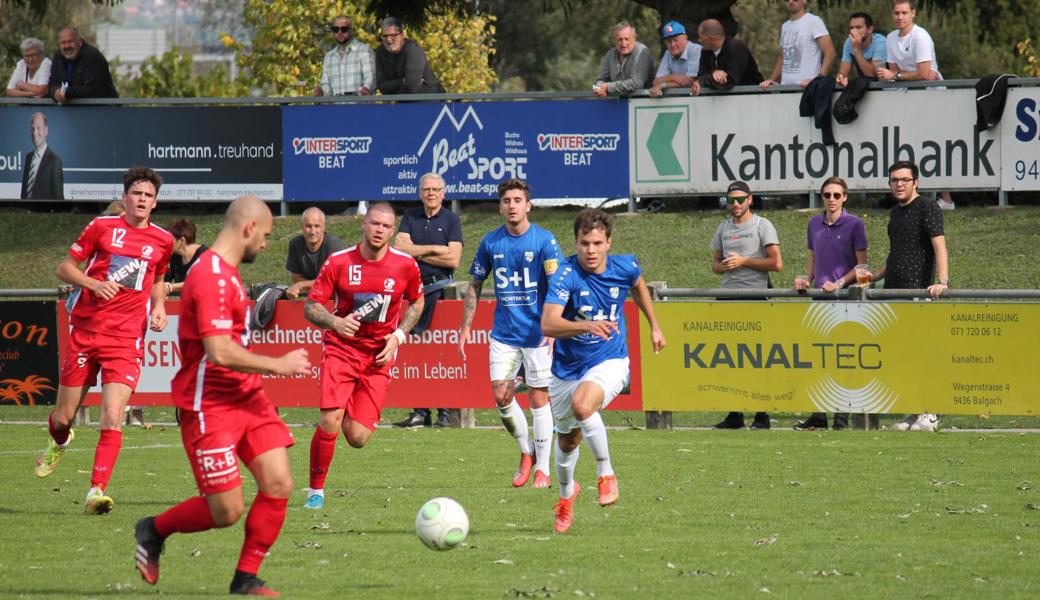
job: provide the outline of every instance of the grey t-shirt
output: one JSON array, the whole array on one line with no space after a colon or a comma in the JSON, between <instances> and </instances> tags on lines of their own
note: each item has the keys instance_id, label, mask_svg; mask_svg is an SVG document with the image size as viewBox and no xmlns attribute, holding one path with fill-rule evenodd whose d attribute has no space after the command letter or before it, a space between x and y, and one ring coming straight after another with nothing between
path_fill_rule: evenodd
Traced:
<instances>
[{"instance_id":1,"label":"grey t-shirt","mask_svg":"<svg viewBox=\"0 0 1040 600\"><path fill-rule=\"evenodd\" d=\"M766 258L765 246L770 245L780 245L775 228L768 219L753 214L751 219L746 223L739 225L734 224L732 219L727 219L720 223L712 237L711 249L722 252L723 257L733 253L752 258ZM769 284L768 273L756 270L749 267L741 267L722 274L722 288L767 288Z\"/></svg>"},{"instance_id":2,"label":"grey t-shirt","mask_svg":"<svg viewBox=\"0 0 1040 600\"><path fill-rule=\"evenodd\" d=\"M326 231L324 240L320 247L314 252L310 252L303 236L299 235L292 239L289 244L286 265L287 271L302 275L305 280L312 280L316 278L323 264L330 255L346 248L346 244L333 233Z\"/></svg>"}]
</instances>

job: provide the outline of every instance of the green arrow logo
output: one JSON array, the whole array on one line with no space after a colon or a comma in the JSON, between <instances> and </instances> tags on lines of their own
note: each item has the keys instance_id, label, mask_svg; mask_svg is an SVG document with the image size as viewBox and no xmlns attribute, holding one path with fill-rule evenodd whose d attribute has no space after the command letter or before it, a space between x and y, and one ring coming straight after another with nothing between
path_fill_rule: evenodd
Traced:
<instances>
[{"instance_id":1,"label":"green arrow logo","mask_svg":"<svg viewBox=\"0 0 1040 600\"><path fill-rule=\"evenodd\" d=\"M685 173L672 147L672 142L683 116L683 112L662 112L657 115L651 131L647 139L646 146L657 171L660 176L680 176Z\"/></svg>"}]
</instances>

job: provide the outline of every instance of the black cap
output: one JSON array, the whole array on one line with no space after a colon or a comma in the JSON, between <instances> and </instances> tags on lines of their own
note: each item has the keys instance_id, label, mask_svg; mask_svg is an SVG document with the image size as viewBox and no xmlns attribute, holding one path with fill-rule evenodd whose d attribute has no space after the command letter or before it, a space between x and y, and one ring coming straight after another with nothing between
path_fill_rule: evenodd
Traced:
<instances>
[{"instance_id":1,"label":"black cap","mask_svg":"<svg viewBox=\"0 0 1040 600\"><path fill-rule=\"evenodd\" d=\"M748 185L744 181L738 180L730 183L727 189L727 194L734 191L743 191L749 195L753 194L752 193Z\"/></svg>"}]
</instances>

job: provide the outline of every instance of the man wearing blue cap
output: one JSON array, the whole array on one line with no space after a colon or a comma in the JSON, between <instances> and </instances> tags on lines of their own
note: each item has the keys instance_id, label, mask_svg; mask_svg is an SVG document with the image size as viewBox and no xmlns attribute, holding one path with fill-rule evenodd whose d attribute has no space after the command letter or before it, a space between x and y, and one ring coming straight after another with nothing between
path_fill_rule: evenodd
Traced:
<instances>
[{"instance_id":1,"label":"man wearing blue cap","mask_svg":"<svg viewBox=\"0 0 1040 600\"><path fill-rule=\"evenodd\" d=\"M661 30L661 38L667 50L663 56L652 86L649 91L650 96L660 96L665 88L673 87L690 88L698 74L700 63L702 47L698 44L689 42L685 27L677 21L668 21Z\"/></svg>"}]
</instances>

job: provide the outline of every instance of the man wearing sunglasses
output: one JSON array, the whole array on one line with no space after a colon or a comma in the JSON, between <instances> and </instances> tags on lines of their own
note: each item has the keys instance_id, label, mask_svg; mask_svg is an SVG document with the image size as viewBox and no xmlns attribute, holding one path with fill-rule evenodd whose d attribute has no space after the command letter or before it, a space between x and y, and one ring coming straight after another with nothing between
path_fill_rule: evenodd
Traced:
<instances>
[{"instance_id":1,"label":"man wearing sunglasses","mask_svg":"<svg viewBox=\"0 0 1040 600\"><path fill-rule=\"evenodd\" d=\"M354 38L351 18L341 15L334 18L329 28L335 37L336 45L324 57L320 84L313 90L316 96L350 95L370 95L375 87L375 59L373 51L365 44Z\"/></svg>"},{"instance_id":2,"label":"man wearing sunglasses","mask_svg":"<svg viewBox=\"0 0 1040 600\"><path fill-rule=\"evenodd\" d=\"M770 221L751 212L752 196L749 186L743 181L734 181L727 188L727 203L733 218L726 219L718 226L712 238L711 247L714 252L711 268L714 273L722 275L721 288L745 288L762 289L772 287L768 275L771 271L779 272L783 268L777 232ZM730 412L723 421L714 426L718 429L743 429L744 418L741 412ZM770 421L767 412L757 412L749 429L770 429ZM754 300L761 300L764 298L748 298Z\"/></svg>"}]
</instances>

